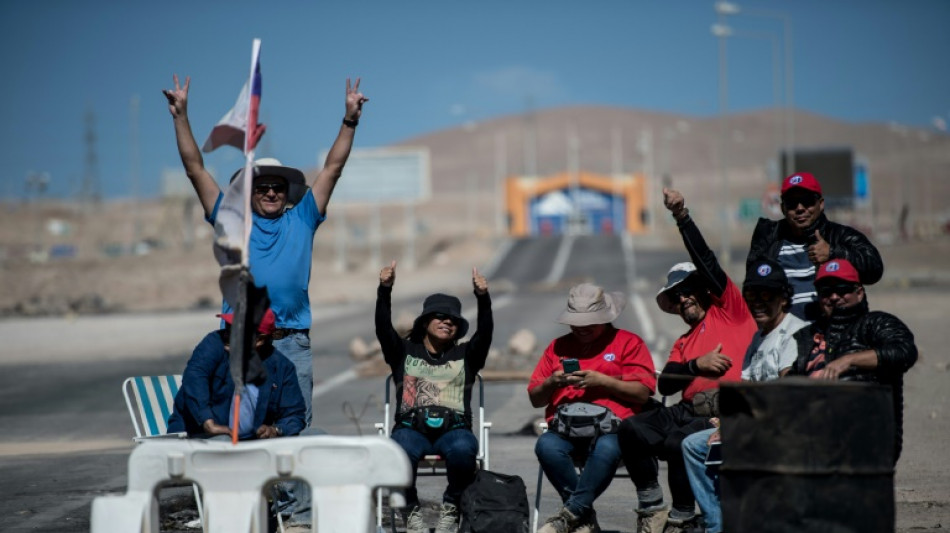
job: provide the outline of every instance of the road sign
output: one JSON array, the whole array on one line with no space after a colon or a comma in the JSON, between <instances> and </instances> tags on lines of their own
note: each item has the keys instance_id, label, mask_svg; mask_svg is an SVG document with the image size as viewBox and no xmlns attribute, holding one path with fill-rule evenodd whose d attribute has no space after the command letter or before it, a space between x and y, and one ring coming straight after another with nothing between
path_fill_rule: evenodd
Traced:
<instances>
[{"instance_id":1,"label":"road sign","mask_svg":"<svg viewBox=\"0 0 950 533\"><path fill-rule=\"evenodd\" d=\"M383 148L381 149L355 149L351 152L340 179L334 190L332 200L334 205L368 203L400 203L427 200L431 194L430 157L428 148ZM325 160L327 152L321 152L321 161Z\"/></svg>"}]
</instances>

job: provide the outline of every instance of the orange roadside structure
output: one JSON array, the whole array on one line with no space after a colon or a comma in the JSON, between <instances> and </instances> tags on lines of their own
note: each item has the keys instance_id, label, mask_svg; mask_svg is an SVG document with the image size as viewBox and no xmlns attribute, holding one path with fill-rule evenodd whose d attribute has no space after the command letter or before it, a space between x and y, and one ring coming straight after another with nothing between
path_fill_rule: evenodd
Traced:
<instances>
[{"instance_id":1,"label":"orange roadside structure","mask_svg":"<svg viewBox=\"0 0 950 533\"><path fill-rule=\"evenodd\" d=\"M646 208L645 187L645 177L641 174L623 174L616 177L584 172L579 172L573 180L571 173L564 172L544 177L518 176L508 177L506 185L506 199L510 235L515 236L554 234L563 232L572 213L580 215L589 233L618 233L618 228L634 234L645 232L644 212ZM572 190L576 184L577 196Z\"/></svg>"}]
</instances>

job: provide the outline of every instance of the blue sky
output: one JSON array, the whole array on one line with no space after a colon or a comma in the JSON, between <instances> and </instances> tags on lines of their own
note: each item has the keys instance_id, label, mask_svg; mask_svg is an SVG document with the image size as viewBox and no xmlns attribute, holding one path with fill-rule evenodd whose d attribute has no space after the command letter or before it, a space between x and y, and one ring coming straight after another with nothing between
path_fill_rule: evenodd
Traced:
<instances>
[{"instance_id":1,"label":"blue sky","mask_svg":"<svg viewBox=\"0 0 950 533\"><path fill-rule=\"evenodd\" d=\"M248 73L252 38L262 38L263 121L268 124L267 148L287 164L308 168L317 166L317 154L331 143L343 113L345 78L361 76L368 103L357 135L357 147L380 146L469 121L524 111L529 99L536 108L586 104L630 107L709 117L718 112L718 47L709 27L717 21L712 1L660 0L529 1L525 0L309 2L184 1L142 2L50 0L6 0L0 4L0 33L9 73L3 87L0 197L22 197L30 172L47 172L51 178L48 197L67 197L78 192L85 165L84 115L95 112L100 189L106 197L131 196L131 98L139 97L138 129L142 196L157 197L162 168L179 166L171 121L161 89L172 87L172 74L191 75L190 114L199 144L234 101ZM950 119L950 0L742 0L743 13L728 20L737 35L728 42L729 108L740 111L771 107L773 100L771 35L782 38L782 21L753 15L755 10L787 14L792 24L795 107L849 121L897 122L927 128L935 115ZM243 160L239 151L225 147L207 156L206 164L226 176Z\"/></svg>"}]
</instances>

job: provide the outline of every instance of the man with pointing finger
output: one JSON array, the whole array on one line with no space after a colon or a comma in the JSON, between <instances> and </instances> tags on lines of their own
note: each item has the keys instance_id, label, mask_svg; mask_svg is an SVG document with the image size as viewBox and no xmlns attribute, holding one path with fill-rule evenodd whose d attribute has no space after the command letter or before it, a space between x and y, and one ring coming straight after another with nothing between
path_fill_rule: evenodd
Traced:
<instances>
[{"instance_id":1,"label":"man with pointing finger","mask_svg":"<svg viewBox=\"0 0 950 533\"><path fill-rule=\"evenodd\" d=\"M876 283L883 275L883 261L877 249L864 234L848 226L829 221L824 213L824 200L820 183L811 173L801 172L785 177L781 187L781 209L785 219L776 221L760 218L753 232L746 267L761 259L768 259L778 262L783 268L794 291L791 312L798 317L811 320L817 318L820 314L813 303L817 300L814 284L817 268L832 259L846 259L856 268L864 285Z\"/></svg>"},{"instance_id":2,"label":"man with pointing finger","mask_svg":"<svg viewBox=\"0 0 950 533\"><path fill-rule=\"evenodd\" d=\"M696 518L695 502L683 460L681 445L684 438L692 433L713 427L709 417L718 416L715 397L720 381L739 381L745 353L757 327L739 287L727 276L690 216L683 197L678 191L663 188L664 203L675 219L691 261L674 265L668 273L667 281L656 296L657 305L667 313L678 314L690 329L676 340L658 381L658 389L663 396L682 391L682 401L674 405L645 411L621 422L618 435L624 461L638 492L638 533L662 533L667 524L679 531L693 524ZM662 490L659 484L657 459L667 460L672 509L664 503Z\"/></svg>"}]
</instances>

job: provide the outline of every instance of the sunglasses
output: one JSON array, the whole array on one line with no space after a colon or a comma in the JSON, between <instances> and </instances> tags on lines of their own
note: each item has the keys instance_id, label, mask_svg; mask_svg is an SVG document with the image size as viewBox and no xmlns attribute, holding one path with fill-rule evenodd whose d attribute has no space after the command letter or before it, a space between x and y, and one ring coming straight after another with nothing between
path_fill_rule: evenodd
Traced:
<instances>
[{"instance_id":1,"label":"sunglasses","mask_svg":"<svg viewBox=\"0 0 950 533\"><path fill-rule=\"evenodd\" d=\"M255 184L253 188L255 193L261 195L267 194L272 189L276 194L280 194L285 193L287 189L287 185L278 183L269 184L267 183L263 183L259 184Z\"/></svg>"},{"instance_id":2,"label":"sunglasses","mask_svg":"<svg viewBox=\"0 0 950 533\"><path fill-rule=\"evenodd\" d=\"M818 295L822 298L828 298L835 294L842 297L854 293L857 289L859 285L851 284L838 284L840 285L824 286L817 288Z\"/></svg>"},{"instance_id":3,"label":"sunglasses","mask_svg":"<svg viewBox=\"0 0 950 533\"><path fill-rule=\"evenodd\" d=\"M430 316L437 320L444 322L448 322L452 324L457 325L457 319L453 316L442 313L435 313Z\"/></svg>"},{"instance_id":4,"label":"sunglasses","mask_svg":"<svg viewBox=\"0 0 950 533\"><path fill-rule=\"evenodd\" d=\"M746 301L751 302L760 301L764 303L770 303L778 298L778 294L774 292L770 291L746 291L743 293L743 297Z\"/></svg>"},{"instance_id":5,"label":"sunglasses","mask_svg":"<svg viewBox=\"0 0 950 533\"><path fill-rule=\"evenodd\" d=\"M807 209L812 207L817 204L820 199L820 197L816 195L809 195L799 196L797 195L782 199L782 203L786 210L793 210L800 204Z\"/></svg>"},{"instance_id":6,"label":"sunglasses","mask_svg":"<svg viewBox=\"0 0 950 533\"><path fill-rule=\"evenodd\" d=\"M687 298L695 295L699 292L698 288L691 286L687 286L683 287L679 287L670 291L670 296L674 302L678 301L682 298Z\"/></svg>"}]
</instances>

